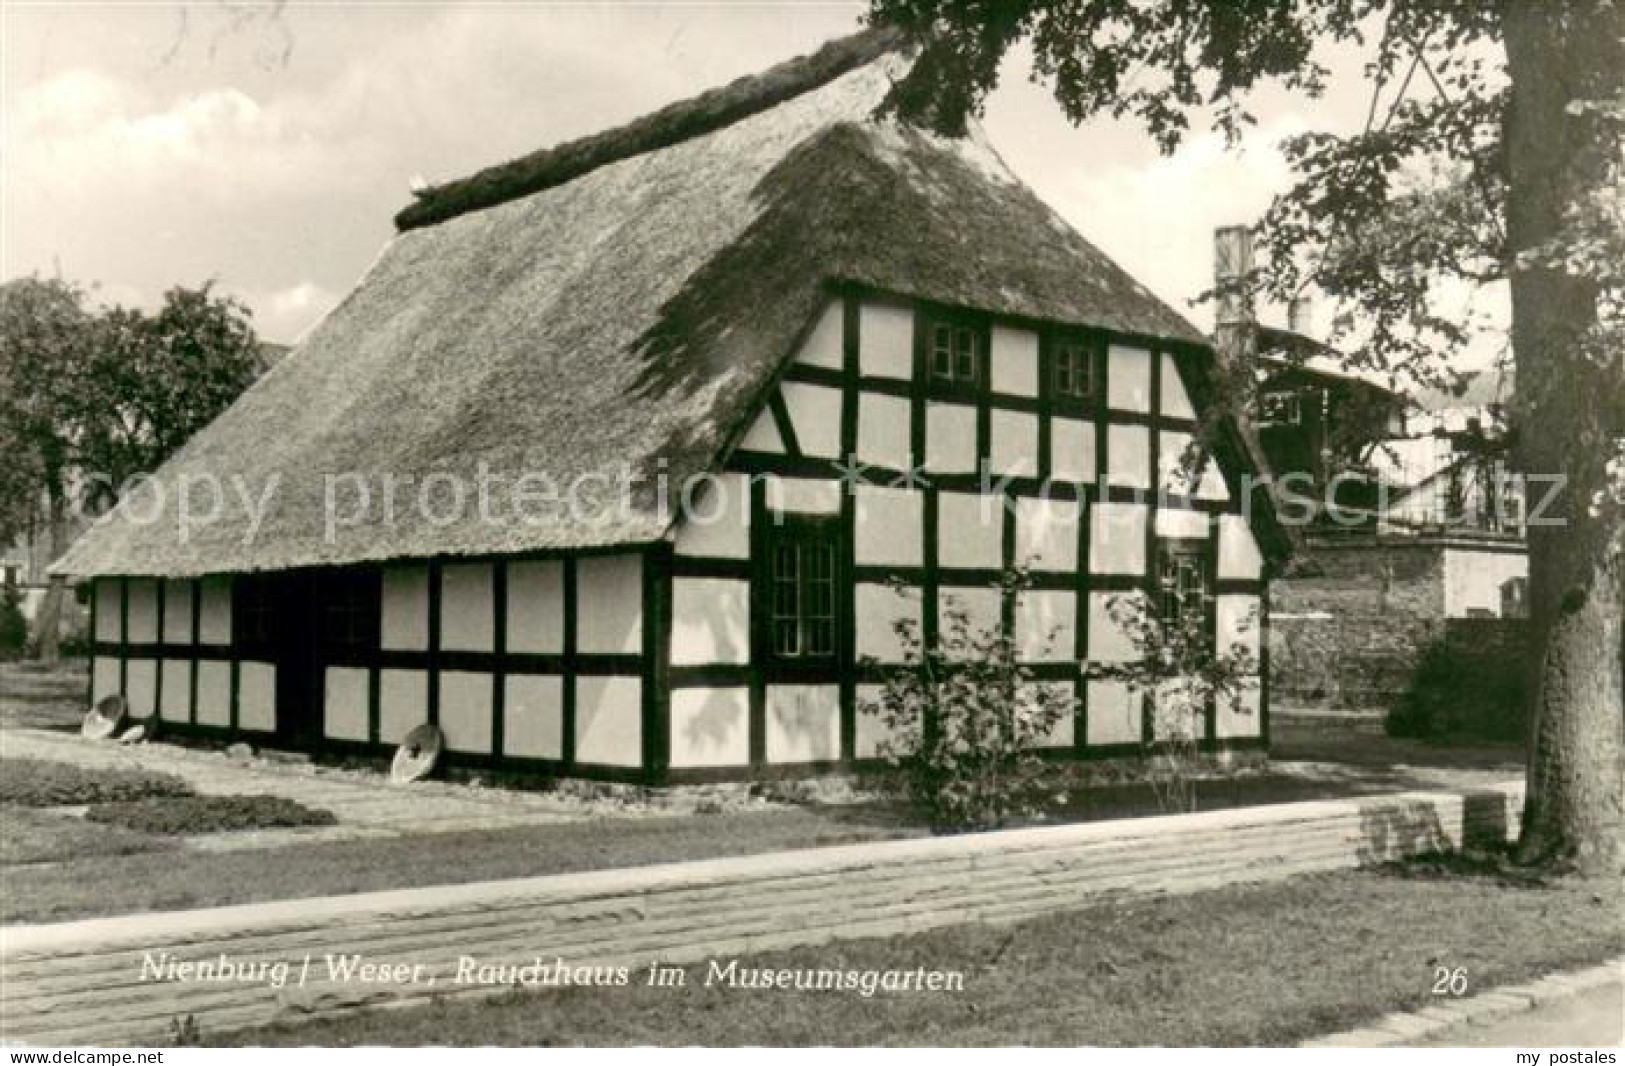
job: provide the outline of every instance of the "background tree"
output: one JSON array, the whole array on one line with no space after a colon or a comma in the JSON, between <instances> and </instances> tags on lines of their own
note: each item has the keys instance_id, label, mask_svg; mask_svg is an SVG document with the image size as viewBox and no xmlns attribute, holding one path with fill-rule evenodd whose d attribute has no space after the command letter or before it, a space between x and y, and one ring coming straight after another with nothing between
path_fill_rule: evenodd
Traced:
<instances>
[{"instance_id":1,"label":"background tree","mask_svg":"<svg viewBox=\"0 0 1625 1066\"><path fill-rule=\"evenodd\" d=\"M1002 59L1016 41L1030 41L1035 71L1073 122L1101 114L1139 119L1165 152L1175 148L1200 115L1234 142L1249 122L1250 91L1266 83L1318 97L1331 75L1318 50L1335 42L1366 46L1372 107L1364 129L1355 135L1310 134L1285 145L1297 178L1262 221L1264 259L1252 284L1258 294L1283 299L1312 284L1339 303L1338 334L1359 337L1356 362L1435 382L1473 337L1449 296L1465 287L1510 282L1514 460L1527 473L1563 479L1545 514L1554 524L1530 528L1531 737L1521 853L1529 861L1571 859L1588 872L1619 871L1625 830L1625 696L1625 513L1625 351L1621 147L1625 140L1625 12L1615 0L1207 0L1149 5L1131 0L872 0L871 20L900 27L922 47L913 71L894 89L893 106L943 133L958 133L996 84ZM1229 366L1227 381L1248 377L1250 368Z\"/></svg>"},{"instance_id":2,"label":"background tree","mask_svg":"<svg viewBox=\"0 0 1625 1066\"><path fill-rule=\"evenodd\" d=\"M66 281L31 277L0 285L0 455L0 537L8 543L20 535L43 538L50 559L64 552L76 516L111 505L120 486L134 475L152 470L241 394L261 368L260 347L241 303L211 294L211 286L171 289L156 314L116 307L96 313L86 310L83 290ZM35 618L37 654L48 663L56 660L63 588L53 582Z\"/></svg>"},{"instance_id":3,"label":"background tree","mask_svg":"<svg viewBox=\"0 0 1625 1066\"><path fill-rule=\"evenodd\" d=\"M30 277L0 285L0 436L5 458L0 478L0 537L7 545L20 536L43 538L52 559L65 549L75 481L79 397L96 343L96 322L83 306L83 294L76 286L61 280ZM56 658L62 590L53 584L38 612L40 656L50 662Z\"/></svg>"},{"instance_id":4,"label":"background tree","mask_svg":"<svg viewBox=\"0 0 1625 1066\"><path fill-rule=\"evenodd\" d=\"M261 369L260 345L250 324L248 308L232 298L212 295L210 284L194 289L177 287L166 292L162 307L154 314L123 308L111 308L100 321L100 343L92 354L79 452L84 467L103 476L87 486L92 506L107 506L115 489L136 474L152 471L238 397Z\"/></svg>"}]
</instances>

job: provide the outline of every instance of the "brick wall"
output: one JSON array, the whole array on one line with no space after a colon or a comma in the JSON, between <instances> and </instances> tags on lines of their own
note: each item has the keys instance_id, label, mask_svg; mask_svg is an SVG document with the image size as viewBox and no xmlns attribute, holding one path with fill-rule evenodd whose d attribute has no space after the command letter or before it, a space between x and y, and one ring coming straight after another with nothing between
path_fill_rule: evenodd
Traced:
<instances>
[{"instance_id":1,"label":"brick wall","mask_svg":"<svg viewBox=\"0 0 1625 1066\"><path fill-rule=\"evenodd\" d=\"M1389 711L1403 719L1390 724L1405 736L1461 733L1516 740L1524 734L1523 685L1525 622L1509 618L1448 618L1451 555L1488 566L1508 557L1505 552L1476 553L1439 539L1381 540L1369 537L1315 541L1289 575L1272 582L1271 684L1277 707Z\"/></svg>"},{"instance_id":2,"label":"brick wall","mask_svg":"<svg viewBox=\"0 0 1625 1066\"><path fill-rule=\"evenodd\" d=\"M1356 544L1314 546L1289 575L1271 584L1271 692L1277 704L1347 709L1385 709L1408 689L1421 651L1442 637L1445 603L1443 554L1435 545L1413 542L1381 542L1366 537Z\"/></svg>"}]
</instances>

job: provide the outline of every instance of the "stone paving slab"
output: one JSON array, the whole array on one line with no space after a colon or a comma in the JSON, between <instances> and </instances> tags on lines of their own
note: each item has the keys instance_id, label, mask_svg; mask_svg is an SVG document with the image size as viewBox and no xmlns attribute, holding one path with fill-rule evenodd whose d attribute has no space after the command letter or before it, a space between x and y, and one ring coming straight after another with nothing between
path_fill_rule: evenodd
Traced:
<instances>
[{"instance_id":1,"label":"stone paving slab","mask_svg":"<svg viewBox=\"0 0 1625 1066\"><path fill-rule=\"evenodd\" d=\"M1389 1014L1361 1028L1315 1038L1299 1045L1310 1048L1369 1048L1403 1046L1426 1040L1436 1044L1452 1033L1466 1034L1475 1026L1548 1007L1620 982L1625 976L1625 954L1597 966L1547 976L1522 984L1505 986L1459 999L1444 1001L1414 1012ZM1590 1042L1577 1041L1581 1047Z\"/></svg>"}]
</instances>

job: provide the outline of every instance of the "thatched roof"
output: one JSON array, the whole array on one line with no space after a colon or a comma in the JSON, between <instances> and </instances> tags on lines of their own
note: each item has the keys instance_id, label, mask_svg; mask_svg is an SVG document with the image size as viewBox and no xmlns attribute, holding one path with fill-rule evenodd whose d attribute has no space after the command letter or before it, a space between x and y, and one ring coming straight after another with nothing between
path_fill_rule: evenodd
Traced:
<instances>
[{"instance_id":1,"label":"thatched roof","mask_svg":"<svg viewBox=\"0 0 1625 1066\"><path fill-rule=\"evenodd\" d=\"M160 470L153 491L163 496L164 520L141 525L116 512L89 532L58 565L64 573L181 575L422 557L601 547L654 542L671 526L655 478L674 484L717 464L836 281L999 312L1204 345L1202 334L1103 256L1017 181L979 137L948 141L875 115L906 60L866 33L651 119L429 192L400 216L403 227L355 290L298 347ZM608 490L568 513L487 519L473 502L453 510L448 478L501 487L527 471L565 485L585 475L618 476L624 465L639 486L629 507ZM225 517L177 536L177 487L206 476L226 486ZM335 475L339 502L355 501L360 478L372 488L371 520L325 535L324 475ZM256 528L239 499L270 491L271 508ZM384 478L397 485L392 519L383 509ZM415 505L426 478L432 489L428 514Z\"/></svg>"}]
</instances>

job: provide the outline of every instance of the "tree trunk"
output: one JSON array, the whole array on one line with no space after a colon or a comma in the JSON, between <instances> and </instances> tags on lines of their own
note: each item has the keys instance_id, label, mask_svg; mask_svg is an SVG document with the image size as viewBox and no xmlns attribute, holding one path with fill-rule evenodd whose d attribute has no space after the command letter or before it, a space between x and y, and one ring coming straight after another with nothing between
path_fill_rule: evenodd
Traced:
<instances>
[{"instance_id":1,"label":"tree trunk","mask_svg":"<svg viewBox=\"0 0 1625 1066\"><path fill-rule=\"evenodd\" d=\"M35 619L35 654L38 661L50 668L60 664L60 636L65 584L61 578L51 577ZM48 504L45 526L48 565L54 564L64 551L65 519L59 497L53 495Z\"/></svg>"},{"instance_id":2,"label":"tree trunk","mask_svg":"<svg viewBox=\"0 0 1625 1066\"><path fill-rule=\"evenodd\" d=\"M1621 431L1622 381L1619 348L1597 355L1598 290L1592 281L1524 262L1511 271L1512 334L1516 373L1514 400L1517 464L1534 479L1530 487L1530 740L1527 795L1519 851L1523 860L1573 862L1585 873L1619 872L1625 828L1625 680L1624 571L1621 560L1622 530L1617 510L1591 514L1592 495L1605 484L1608 445ZM1567 212L1608 179L1608 153L1620 150L1597 133L1598 126L1567 109L1575 99L1611 99L1620 92L1625 63L1620 12L1606 0L1503 0L1502 19L1512 90L1506 122L1507 216L1512 255L1538 247L1561 232ZM1538 514L1549 476L1564 479L1550 506Z\"/></svg>"}]
</instances>

